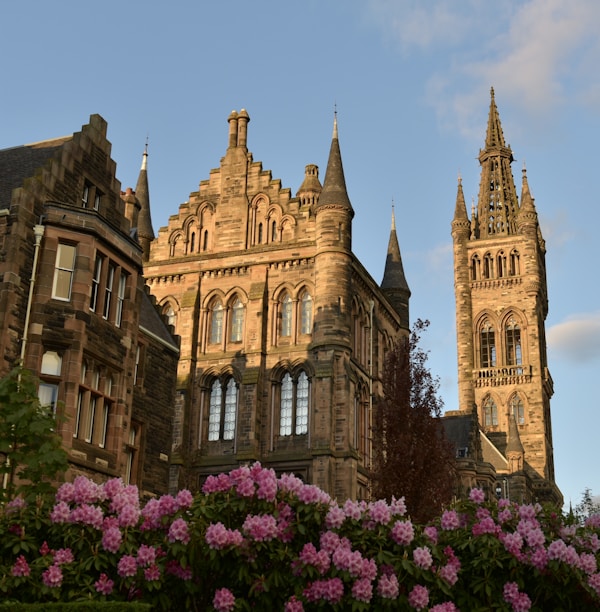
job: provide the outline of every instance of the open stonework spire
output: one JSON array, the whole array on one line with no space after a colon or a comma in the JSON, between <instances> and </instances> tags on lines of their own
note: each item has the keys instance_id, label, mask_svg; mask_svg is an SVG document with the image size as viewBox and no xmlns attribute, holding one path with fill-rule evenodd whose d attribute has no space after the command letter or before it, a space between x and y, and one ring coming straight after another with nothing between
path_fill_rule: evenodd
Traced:
<instances>
[{"instance_id":1,"label":"open stonework spire","mask_svg":"<svg viewBox=\"0 0 600 612\"><path fill-rule=\"evenodd\" d=\"M478 238L484 238L497 235L511 235L516 233L517 227L516 223L519 206L513 177L511 169L511 164L514 159L510 146L506 145L492 87L486 138L484 149L480 151L479 158L481 166L481 178L478 201L478 223L479 227Z\"/></svg>"}]
</instances>

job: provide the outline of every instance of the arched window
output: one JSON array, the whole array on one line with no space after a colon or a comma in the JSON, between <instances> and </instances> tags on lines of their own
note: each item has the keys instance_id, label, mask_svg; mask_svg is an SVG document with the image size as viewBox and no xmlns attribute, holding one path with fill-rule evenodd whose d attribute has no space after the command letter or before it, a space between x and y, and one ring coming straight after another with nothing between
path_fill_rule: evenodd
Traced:
<instances>
[{"instance_id":1,"label":"arched window","mask_svg":"<svg viewBox=\"0 0 600 612\"><path fill-rule=\"evenodd\" d=\"M480 354L481 368L488 368L496 366L496 350L494 329L490 322L487 320L482 323L480 334Z\"/></svg>"},{"instance_id":2,"label":"arched window","mask_svg":"<svg viewBox=\"0 0 600 612\"><path fill-rule=\"evenodd\" d=\"M519 253L516 249L511 252L510 257L509 272L511 276L516 276L520 275L520 258Z\"/></svg>"},{"instance_id":3,"label":"arched window","mask_svg":"<svg viewBox=\"0 0 600 612\"><path fill-rule=\"evenodd\" d=\"M202 250L205 251L208 249L208 239L209 233L208 235L208 230L204 230L203 235L203 239Z\"/></svg>"},{"instance_id":4,"label":"arched window","mask_svg":"<svg viewBox=\"0 0 600 612\"><path fill-rule=\"evenodd\" d=\"M190 253L193 253L195 249L195 232L193 232L191 233L190 242Z\"/></svg>"},{"instance_id":5,"label":"arched window","mask_svg":"<svg viewBox=\"0 0 600 612\"><path fill-rule=\"evenodd\" d=\"M264 224L260 223L258 225L258 232L257 243L260 244L262 243L263 239L263 225Z\"/></svg>"},{"instance_id":6,"label":"arched window","mask_svg":"<svg viewBox=\"0 0 600 612\"><path fill-rule=\"evenodd\" d=\"M521 329L513 317L511 317L508 322L505 333L506 353L506 364L510 366L518 365L522 365Z\"/></svg>"},{"instance_id":7,"label":"arched window","mask_svg":"<svg viewBox=\"0 0 600 612\"><path fill-rule=\"evenodd\" d=\"M308 292L304 292L302 296L300 304L301 305L300 320L300 334L310 334L312 331L312 297Z\"/></svg>"},{"instance_id":8,"label":"arched window","mask_svg":"<svg viewBox=\"0 0 600 612\"><path fill-rule=\"evenodd\" d=\"M507 259L506 255L504 251L500 251L497 258L497 274L500 279L508 275L507 264Z\"/></svg>"},{"instance_id":9,"label":"arched window","mask_svg":"<svg viewBox=\"0 0 600 612\"><path fill-rule=\"evenodd\" d=\"M175 311L173 307L169 302L163 308L163 313L167 320L167 324L172 326L176 326L176 315Z\"/></svg>"},{"instance_id":10,"label":"arched window","mask_svg":"<svg viewBox=\"0 0 600 612\"><path fill-rule=\"evenodd\" d=\"M233 440L235 436L238 394L237 385L232 377L228 377L225 381L215 380L212 385L210 390L209 413L208 436L208 441L215 441L222 440L226 441Z\"/></svg>"},{"instance_id":11,"label":"arched window","mask_svg":"<svg viewBox=\"0 0 600 612\"><path fill-rule=\"evenodd\" d=\"M514 416L517 424L522 425L525 423L524 410L524 406L522 401L519 395L516 394L511 397L510 404L510 414Z\"/></svg>"},{"instance_id":12,"label":"arched window","mask_svg":"<svg viewBox=\"0 0 600 612\"><path fill-rule=\"evenodd\" d=\"M273 220L271 224L271 241L274 242L277 240L277 224L275 220Z\"/></svg>"},{"instance_id":13,"label":"arched window","mask_svg":"<svg viewBox=\"0 0 600 612\"><path fill-rule=\"evenodd\" d=\"M211 307L211 323L210 344L217 344L222 342L223 324L224 312L222 303L218 300L216 300Z\"/></svg>"},{"instance_id":14,"label":"arched window","mask_svg":"<svg viewBox=\"0 0 600 612\"><path fill-rule=\"evenodd\" d=\"M290 337L292 333L292 300L288 293L285 293L281 301L281 331L280 333L281 337Z\"/></svg>"},{"instance_id":15,"label":"arched window","mask_svg":"<svg viewBox=\"0 0 600 612\"><path fill-rule=\"evenodd\" d=\"M489 253L484 256L483 263L483 279L493 279L493 258Z\"/></svg>"},{"instance_id":16,"label":"arched window","mask_svg":"<svg viewBox=\"0 0 600 612\"><path fill-rule=\"evenodd\" d=\"M484 401L483 406L483 426L486 427L494 426L498 425L497 408L496 404L492 398L488 396Z\"/></svg>"},{"instance_id":17,"label":"arched window","mask_svg":"<svg viewBox=\"0 0 600 612\"><path fill-rule=\"evenodd\" d=\"M288 372L284 376L281 383L280 406L280 436L303 435L308 432L309 402L309 395L310 385L306 372L301 371L295 381Z\"/></svg>"},{"instance_id":18,"label":"arched window","mask_svg":"<svg viewBox=\"0 0 600 612\"><path fill-rule=\"evenodd\" d=\"M471 262L471 280L474 281L479 280L481 272L480 267L481 262L478 255L474 255Z\"/></svg>"},{"instance_id":19,"label":"arched window","mask_svg":"<svg viewBox=\"0 0 600 612\"><path fill-rule=\"evenodd\" d=\"M241 342L242 338L244 315L244 307L239 298L236 298L231 310L231 327L230 338L231 342Z\"/></svg>"}]
</instances>

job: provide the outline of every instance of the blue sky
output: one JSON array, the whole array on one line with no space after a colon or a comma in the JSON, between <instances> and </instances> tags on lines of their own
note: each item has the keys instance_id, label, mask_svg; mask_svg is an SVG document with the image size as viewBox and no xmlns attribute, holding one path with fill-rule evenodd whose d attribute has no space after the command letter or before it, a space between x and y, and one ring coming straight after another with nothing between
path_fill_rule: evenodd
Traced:
<instances>
[{"instance_id":1,"label":"blue sky","mask_svg":"<svg viewBox=\"0 0 600 612\"><path fill-rule=\"evenodd\" d=\"M585 487L600 494L596 446L600 429L597 383L600 372L600 306L598 233L600 229L599 195L596 189L600 128L600 4L595 0L507 0L495 3L484 0L376 0L232 1L139 1L23 0L3 5L0 29L0 63L4 84L0 105L0 149L73 133L95 112L106 118L122 187L135 186L145 142L149 137L149 178L153 220L156 232L219 163L227 145L227 117L232 109L246 108L250 116L248 144L253 156L295 193L302 181L306 163L317 163L324 179L335 105L348 191L356 213L352 246L376 281L382 278L393 201L406 276L412 291L411 317L431 320L423 344L430 352L429 367L441 380L441 393L447 409L457 408L455 324L450 226L460 173L467 201L477 197L479 182L478 152L484 141L490 89L493 85L505 135L517 159L512 168L518 188L524 162L546 242L550 309L547 324L550 369L555 389L552 406L556 475L566 501L578 502Z\"/></svg>"}]
</instances>

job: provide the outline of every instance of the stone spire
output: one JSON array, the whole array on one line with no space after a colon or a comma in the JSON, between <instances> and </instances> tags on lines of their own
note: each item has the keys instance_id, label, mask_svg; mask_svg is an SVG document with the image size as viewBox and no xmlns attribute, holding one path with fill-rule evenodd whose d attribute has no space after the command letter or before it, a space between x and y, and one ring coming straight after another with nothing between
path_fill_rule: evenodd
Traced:
<instances>
[{"instance_id":1,"label":"stone spire","mask_svg":"<svg viewBox=\"0 0 600 612\"><path fill-rule=\"evenodd\" d=\"M149 257L150 243L154 240L155 236L152 225L150 205L148 179L147 170L148 144L146 143L141 167L136 186L135 193L137 199L140 205L140 210L138 220L138 240L143 249L143 253L142 257L144 262L148 261Z\"/></svg>"},{"instance_id":2,"label":"stone spire","mask_svg":"<svg viewBox=\"0 0 600 612\"><path fill-rule=\"evenodd\" d=\"M509 414L509 425L507 445L505 453L508 462L510 473L522 470L524 467L524 457L525 451L520 436L515 414Z\"/></svg>"},{"instance_id":3,"label":"stone spire","mask_svg":"<svg viewBox=\"0 0 600 612\"><path fill-rule=\"evenodd\" d=\"M461 236L466 239L469 237L470 229L471 225L468 218L464 194L462 184L462 179L459 174L458 181L457 194L455 207L455 211L452 223L452 235Z\"/></svg>"},{"instance_id":4,"label":"stone spire","mask_svg":"<svg viewBox=\"0 0 600 612\"><path fill-rule=\"evenodd\" d=\"M353 218L354 212L347 191L344 174L338 137L337 112L334 116L334 125L331 145L323 188L318 202L317 209L332 207L344 209L350 214L350 218Z\"/></svg>"},{"instance_id":5,"label":"stone spire","mask_svg":"<svg viewBox=\"0 0 600 612\"><path fill-rule=\"evenodd\" d=\"M394 209L392 205L392 215L390 235L388 245L386 261L383 279L380 287L398 314L400 315L402 327L408 330L410 325L409 316L409 300L411 293L404 272L396 230Z\"/></svg>"},{"instance_id":6,"label":"stone spire","mask_svg":"<svg viewBox=\"0 0 600 612\"><path fill-rule=\"evenodd\" d=\"M488 122L484 149L480 150L479 159L481 167L481 178L478 201L478 239L496 235L511 235L517 232L516 222L519 208L514 181L510 165L514 159L510 146L506 145L492 87Z\"/></svg>"}]
</instances>

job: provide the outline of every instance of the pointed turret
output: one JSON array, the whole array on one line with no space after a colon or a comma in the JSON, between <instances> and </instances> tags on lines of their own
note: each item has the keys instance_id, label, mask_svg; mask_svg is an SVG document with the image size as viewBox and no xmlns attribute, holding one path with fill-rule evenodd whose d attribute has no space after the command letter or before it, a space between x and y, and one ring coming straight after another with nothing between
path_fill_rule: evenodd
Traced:
<instances>
[{"instance_id":1,"label":"pointed turret","mask_svg":"<svg viewBox=\"0 0 600 612\"><path fill-rule=\"evenodd\" d=\"M511 414L509 417L509 427L507 444L506 449L506 455L510 472L514 472L522 470L524 467L524 457L525 451L521 440L515 415Z\"/></svg>"},{"instance_id":2,"label":"pointed turret","mask_svg":"<svg viewBox=\"0 0 600 612\"><path fill-rule=\"evenodd\" d=\"M388 299L396 311L400 316L402 327L408 330L410 325L409 318L409 300L411 293L404 272L396 230L395 221L394 209L392 206L392 220L385 267L381 288Z\"/></svg>"},{"instance_id":3,"label":"pointed turret","mask_svg":"<svg viewBox=\"0 0 600 612\"><path fill-rule=\"evenodd\" d=\"M317 207L319 209L327 207L333 207L346 209L350 214L352 219L354 212L347 191L344 174L338 137L337 114L334 117L334 123L332 139L327 167L323 187Z\"/></svg>"},{"instance_id":4,"label":"pointed turret","mask_svg":"<svg viewBox=\"0 0 600 612\"><path fill-rule=\"evenodd\" d=\"M302 184L298 190L296 196L299 198L301 207L309 207L313 208L317 205L322 188L322 186L318 177L318 166L314 164L308 164L305 168L305 176Z\"/></svg>"},{"instance_id":5,"label":"pointed turret","mask_svg":"<svg viewBox=\"0 0 600 612\"><path fill-rule=\"evenodd\" d=\"M487 130L486 135L485 148L480 151L479 158L482 170L478 202L478 222L479 226L478 239L496 235L511 235L517 232L516 221L518 213L518 201L510 164L514 159L510 146L506 145L492 87Z\"/></svg>"},{"instance_id":6,"label":"pointed turret","mask_svg":"<svg viewBox=\"0 0 600 612\"><path fill-rule=\"evenodd\" d=\"M471 225L468 218L462 183L462 179L459 174L458 180L457 195L456 200L454 217L452 223L452 234L456 239L459 238L468 239L469 235L471 232Z\"/></svg>"},{"instance_id":7,"label":"pointed turret","mask_svg":"<svg viewBox=\"0 0 600 612\"><path fill-rule=\"evenodd\" d=\"M142 257L144 262L148 261L149 257L150 243L154 240L155 236L152 225L150 206L149 191L147 169L148 146L147 143L144 151L142 163L136 186L135 193L137 199L140 205L140 210L138 218L138 240L143 249L143 253Z\"/></svg>"}]
</instances>

